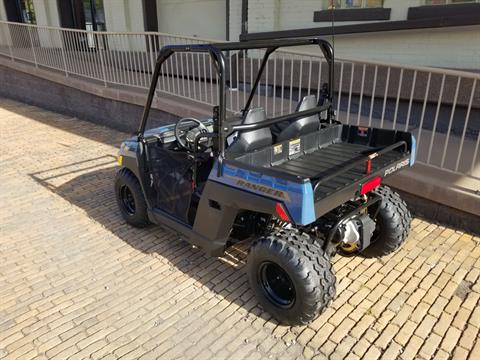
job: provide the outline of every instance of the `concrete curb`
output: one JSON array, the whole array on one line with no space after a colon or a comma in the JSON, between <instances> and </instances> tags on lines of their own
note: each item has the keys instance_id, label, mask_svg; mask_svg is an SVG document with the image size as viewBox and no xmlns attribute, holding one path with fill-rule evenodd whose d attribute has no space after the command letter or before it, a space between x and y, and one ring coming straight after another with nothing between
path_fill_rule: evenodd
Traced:
<instances>
[{"instance_id":1,"label":"concrete curb","mask_svg":"<svg viewBox=\"0 0 480 360\"><path fill-rule=\"evenodd\" d=\"M400 190L430 201L437 204L441 204L454 209L477 216L480 223L480 180L434 168L421 164L416 164L414 167L403 171L393 177L387 179L386 183Z\"/></svg>"}]
</instances>

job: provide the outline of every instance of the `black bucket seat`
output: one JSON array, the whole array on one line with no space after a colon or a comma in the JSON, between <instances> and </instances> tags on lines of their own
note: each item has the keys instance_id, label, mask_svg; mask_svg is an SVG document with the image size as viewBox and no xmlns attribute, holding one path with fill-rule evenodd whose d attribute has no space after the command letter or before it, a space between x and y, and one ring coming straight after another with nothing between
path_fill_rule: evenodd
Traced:
<instances>
[{"instance_id":1,"label":"black bucket seat","mask_svg":"<svg viewBox=\"0 0 480 360\"><path fill-rule=\"evenodd\" d=\"M286 121L276 124L271 127L271 131L276 138L276 142L280 142L288 139L295 138L308 133L313 132L318 130L320 126L320 120L318 114L315 114L311 116L290 121ZM312 109L317 106L317 101L315 95L304 96L301 102L298 103L296 110L297 112Z\"/></svg>"},{"instance_id":2,"label":"black bucket seat","mask_svg":"<svg viewBox=\"0 0 480 360\"><path fill-rule=\"evenodd\" d=\"M241 153L250 152L272 144L272 135L269 128L265 127L260 129L240 132L228 148L228 152ZM263 108L255 108L249 110L242 123L243 124L254 124L266 120L266 115Z\"/></svg>"}]
</instances>

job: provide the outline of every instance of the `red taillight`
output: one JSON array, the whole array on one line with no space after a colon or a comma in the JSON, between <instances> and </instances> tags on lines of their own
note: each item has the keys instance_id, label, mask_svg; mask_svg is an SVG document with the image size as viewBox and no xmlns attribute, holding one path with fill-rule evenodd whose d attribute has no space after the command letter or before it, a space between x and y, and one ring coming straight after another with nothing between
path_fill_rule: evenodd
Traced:
<instances>
[{"instance_id":1,"label":"red taillight","mask_svg":"<svg viewBox=\"0 0 480 360\"><path fill-rule=\"evenodd\" d=\"M290 222L290 219L287 213L281 203L277 203L275 209L277 217L282 220L288 222Z\"/></svg>"},{"instance_id":2,"label":"red taillight","mask_svg":"<svg viewBox=\"0 0 480 360\"><path fill-rule=\"evenodd\" d=\"M363 195L371 191L376 188L380 185L382 180L380 176L376 177L361 185L360 194Z\"/></svg>"}]
</instances>

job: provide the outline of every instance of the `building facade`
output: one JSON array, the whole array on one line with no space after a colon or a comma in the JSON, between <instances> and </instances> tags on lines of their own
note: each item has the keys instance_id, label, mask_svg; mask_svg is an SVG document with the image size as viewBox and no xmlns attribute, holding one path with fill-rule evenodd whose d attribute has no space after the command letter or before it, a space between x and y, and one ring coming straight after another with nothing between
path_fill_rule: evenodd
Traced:
<instances>
[{"instance_id":1,"label":"building facade","mask_svg":"<svg viewBox=\"0 0 480 360\"><path fill-rule=\"evenodd\" d=\"M332 22L334 23L336 55L342 58L475 70L480 70L480 0L272 0L0 0L0 20L4 20L50 26L114 32L134 32L153 31L218 40L232 40L289 36L332 36Z\"/></svg>"}]
</instances>

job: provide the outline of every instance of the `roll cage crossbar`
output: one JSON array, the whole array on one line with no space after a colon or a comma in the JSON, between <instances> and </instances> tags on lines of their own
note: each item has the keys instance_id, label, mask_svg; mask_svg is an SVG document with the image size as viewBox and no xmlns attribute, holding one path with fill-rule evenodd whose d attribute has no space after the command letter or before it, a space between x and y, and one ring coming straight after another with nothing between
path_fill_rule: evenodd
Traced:
<instances>
[{"instance_id":1,"label":"roll cage crossbar","mask_svg":"<svg viewBox=\"0 0 480 360\"><path fill-rule=\"evenodd\" d=\"M138 139L142 141L155 92L162 65L172 54L186 52L209 53L219 80L218 84L219 102L217 109L214 109L214 133L218 133L216 145L220 157L220 161L224 159L226 137L233 131L245 131L263 128L285 120L310 116L331 108L334 79L334 58L333 49L328 41L318 38L297 38L297 39L262 40L239 42L180 45L168 45L163 47L158 55L141 122L138 132ZM231 126L226 123L226 80L225 57L223 52L228 51L262 49L266 50L252 88L242 113L248 112L266 65L271 54L279 48L286 47L318 45L328 63L329 71L327 89L327 103L313 109L272 118L255 124L247 124Z\"/></svg>"}]
</instances>

